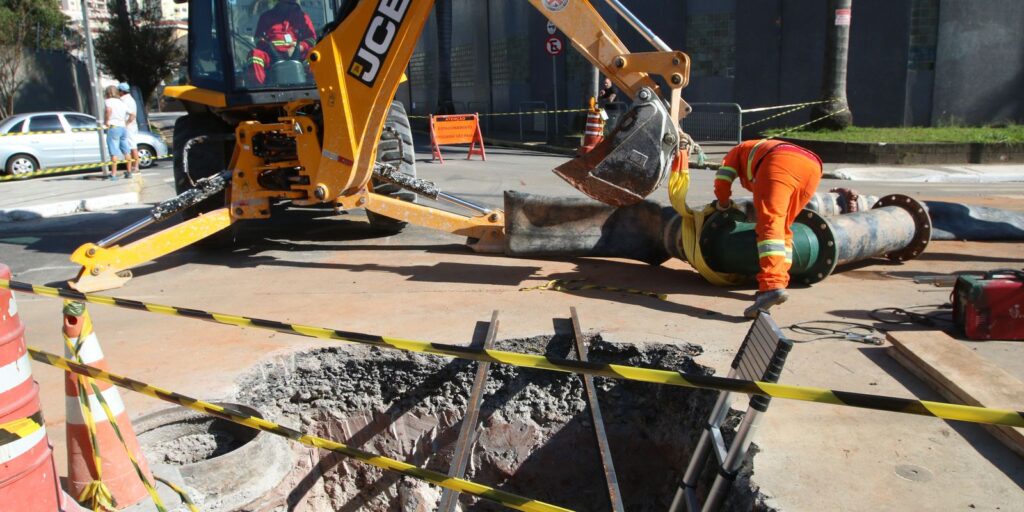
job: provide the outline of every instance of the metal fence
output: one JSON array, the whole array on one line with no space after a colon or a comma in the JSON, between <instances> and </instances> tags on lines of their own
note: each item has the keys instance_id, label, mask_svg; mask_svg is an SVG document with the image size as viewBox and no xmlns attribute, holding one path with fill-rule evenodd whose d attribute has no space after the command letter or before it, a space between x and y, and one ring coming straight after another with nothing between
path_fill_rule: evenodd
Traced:
<instances>
[{"instance_id":1,"label":"metal fence","mask_svg":"<svg viewBox=\"0 0 1024 512\"><path fill-rule=\"evenodd\" d=\"M742 141L742 112L739 104L731 103L691 103L692 112L680 122L681 128L692 137L696 142L703 143L717 142L722 143L738 143Z\"/></svg>"},{"instance_id":2,"label":"metal fence","mask_svg":"<svg viewBox=\"0 0 1024 512\"><path fill-rule=\"evenodd\" d=\"M523 113L536 113L531 115L521 115L517 116L519 120L519 137L520 141L537 141L540 134L544 134L539 140L543 142L547 142L549 137L548 114L548 110L547 103L542 101L525 101L518 104L518 112Z\"/></svg>"}]
</instances>

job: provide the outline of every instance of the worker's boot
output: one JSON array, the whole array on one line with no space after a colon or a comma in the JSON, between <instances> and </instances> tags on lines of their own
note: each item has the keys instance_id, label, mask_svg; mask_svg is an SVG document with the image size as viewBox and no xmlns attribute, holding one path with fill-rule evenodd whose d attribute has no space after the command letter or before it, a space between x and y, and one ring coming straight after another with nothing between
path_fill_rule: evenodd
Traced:
<instances>
[{"instance_id":1,"label":"worker's boot","mask_svg":"<svg viewBox=\"0 0 1024 512\"><path fill-rule=\"evenodd\" d=\"M759 310L767 312L771 307L786 302L789 297L787 291L782 288L762 292L758 292L755 296L754 303L744 310L744 316L748 318L757 318Z\"/></svg>"}]
</instances>

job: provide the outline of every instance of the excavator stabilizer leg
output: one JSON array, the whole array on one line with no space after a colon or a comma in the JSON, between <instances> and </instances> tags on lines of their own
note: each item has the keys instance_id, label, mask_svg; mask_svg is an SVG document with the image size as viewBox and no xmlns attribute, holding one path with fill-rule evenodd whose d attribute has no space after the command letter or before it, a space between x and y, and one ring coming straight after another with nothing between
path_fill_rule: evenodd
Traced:
<instances>
[{"instance_id":1,"label":"excavator stabilizer leg","mask_svg":"<svg viewBox=\"0 0 1024 512\"><path fill-rule=\"evenodd\" d=\"M664 103L652 90L646 88L640 90L630 111L623 115L611 134L592 151L558 167L553 171L587 196L612 206L626 206L638 203L651 193L656 190L668 173L679 143L679 130L673 121Z\"/></svg>"}]
</instances>

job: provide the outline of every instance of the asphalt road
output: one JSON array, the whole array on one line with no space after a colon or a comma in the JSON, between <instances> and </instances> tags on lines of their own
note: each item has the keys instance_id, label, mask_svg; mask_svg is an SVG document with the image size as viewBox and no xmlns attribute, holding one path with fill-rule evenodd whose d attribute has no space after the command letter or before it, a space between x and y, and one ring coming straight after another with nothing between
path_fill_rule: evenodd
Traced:
<instances>
[{"instance_id":1,"label":"asphalt road","mask_svg":"<svg viewBox=\"0 0 1024 512\"><path fill-rule=\"evenodd\" d=\"M411 226L399 236L384 237L368 228L361 210L334 216L330 210L305 209L246 226L240 230L238 246L233 252L188 248L137 269L135 275L147 274L193 263L210 264L244 261L252 263L273 255L275 251L287 251L293 259L298 251L309 249L308 259L323 257L325 248L343 250L346 245L389 244L413 245L462 244L462 238ZM423 145L417 148L419 177L434 181L447 192L489 207L503 208L503 190L514 190L553 196L574 196L579 194L549 170L565 161L565 157L523 150L490 147L487 162L465 159L463 148L445 148L446 164L429 161L429 149ZM149 206L140 206L31 221L0 224L0 260L12 268L20 278L37 283L54 283L73 278L78 268L67 259L75 248L86 242L95 242L146 215ZM925 199L959 200L997 206L1019 204L1024 196L1024 183L996 184L903 183L897 182L855 182L824 179L819 190L853 186L864 194L902 193ZM174 196L170 162L164 161L144 173L143 203L153 204ZM693 170L689 203L694 206L712 201L713 171ZM669 205L663 188L652 194L650 199ZM736 196L750 195L736 185ZM457 212L451 205L437 205Z\"/></svg>"}]
</instances>

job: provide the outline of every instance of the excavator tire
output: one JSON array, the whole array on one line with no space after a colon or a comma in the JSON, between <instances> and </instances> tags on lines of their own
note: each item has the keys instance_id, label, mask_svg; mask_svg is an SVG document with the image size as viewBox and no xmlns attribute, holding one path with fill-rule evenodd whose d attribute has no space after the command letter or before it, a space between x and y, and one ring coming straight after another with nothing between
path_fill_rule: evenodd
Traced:
<instances>
[{"instance_id":1,"label":"excavator tire","mask_svg":"<svg viewBox=\"0 0 1024 512\"><path fill-rule=\"evenodd\" d=\"M191 188L193 181L212 175L227 168L232 153L231 142L215 140L193 145L189 152L189 174L185 173L183 157L185 143L194 138L205 135L218 136L232 132L231 128L218 117L210 112L188 114L178 119L175 124L173 139L173 174L176 193L181 193ZM238 222L223 230L200 241L195 245L213 249L227 248L233 245L237 234ZM222 192L182 212L183 218L188 219L223 206L225 202L225 193Z\"/></svg>"},{"instance_id":2,"label":"excavator tire","mask_svg":"<svg viewBox=\"0 0 1024 512\"><path fill-rule=\"evenodd\" d=\"M400 172L416 176L415 155L411 126L403 104L397 101L391 103L377 151L377 161L397 167ZM408 224L367 210L366 215L373 229L383 233L396 234ZM415 202L416 195L393 184L378 182L375 178L372 183L374 192L387 195L411 202Z\"/></svg>"}]
</instances>

